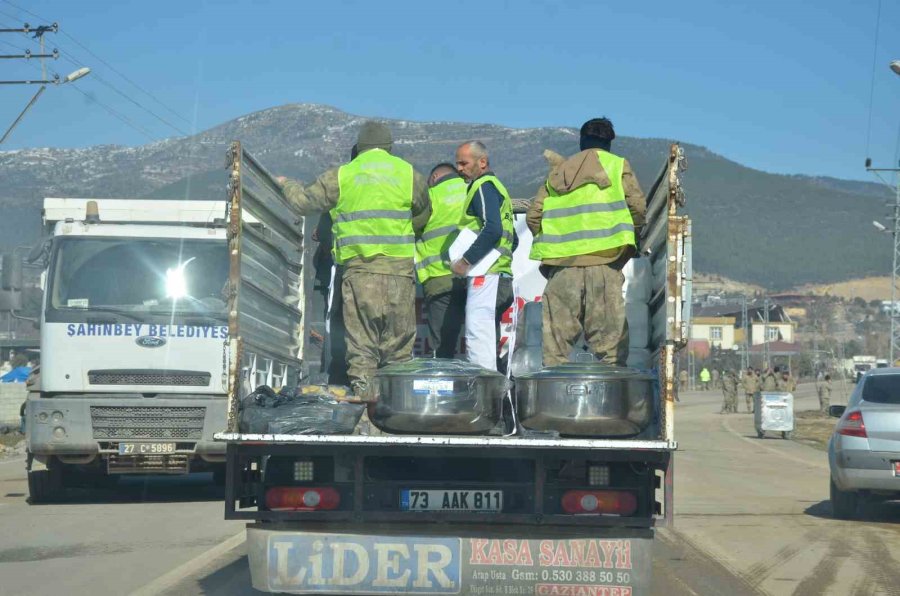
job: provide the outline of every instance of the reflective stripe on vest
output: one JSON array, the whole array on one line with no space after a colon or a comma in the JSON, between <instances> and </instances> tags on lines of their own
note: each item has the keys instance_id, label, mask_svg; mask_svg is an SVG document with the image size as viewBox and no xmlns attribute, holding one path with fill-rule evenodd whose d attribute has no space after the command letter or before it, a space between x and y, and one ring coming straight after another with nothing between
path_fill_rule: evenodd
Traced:
<instances>
[{"instance_id":1,"label":"reflective stripe on vest","mask_svg":"<svg viewBox=\"0 0 900 596\"><path fill-rule=\"evenodd\" d=\"M416 271L419 282L423 284L430 279L453 274L446 253L458 234L460 221L466 200L466 183L461 177L455 177L444 181L429 189L429 195L432 207L432 214L420 239L416 241Z\"/></svg>"},{"instance_id":2,"label":"reflective stripe on vest","mask_svg":"<svg viewBox=\"0 0 900 596\"><path fill-rule=\"evenodd\" d=\"M514 227L512 205L508 192L499 179L492 175L485 175L472 182L467 192L465 205L459 227L471 229L476 232L480 232L483 226L481 221L477 217L470 215L468 211L473 199L482 185L487 182L492 182L502 197L500 211L502 230L501 238L495 247L501 255L487 273L503 273L511 275L512 251L514 232Z\"/></svg>"},{"instance_id":3,"label":"reflective stripe on vest","mask_svg":"<svg viewBox=\"0 0 900 596\"><path fill-rule=\"evenodd\" d=\"M548 195L544 201L540 232L534 239L530 255L530 259L541 260L579 256L635 244L634 224L625 199L622 178L624 159L611 153L598 150L597 157L612 183L608 188L600 189L596 184L590 183L561 195L547 184L546 188Z\"/></svg>"},{"instance_id":4,"label":"reflective stripe on vest","mask_svg":"<svg viewBox=\"0 0 900 596\"><path fill-rule=\"evenodd\" d=\"M340 167L338 172L339 196L336 206L330 211L333 223L334 245L333 249L336 262L342 264L355 257L370 257L380 255L399 258L412 258L415 240L412 227L413 169L410 164L380 149L372 149L361 154L349 163Z\"/></svg>"}]
</instances>

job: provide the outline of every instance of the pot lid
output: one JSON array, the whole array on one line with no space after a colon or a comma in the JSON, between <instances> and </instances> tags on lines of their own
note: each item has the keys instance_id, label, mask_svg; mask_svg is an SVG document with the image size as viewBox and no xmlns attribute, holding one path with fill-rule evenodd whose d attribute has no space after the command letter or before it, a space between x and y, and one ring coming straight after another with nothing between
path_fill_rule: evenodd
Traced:
<instances>
[{"instance_id":1,"label":"pot lid","mask_svg":"<svg viewBox=\"0 0 900 596\"><path fill-rule=\"evenodd\" d=\"M516 380L542 380L561 379L565 380L578 379L603 380L630 380L651 381L656 378L652 375L633 368L621 367L598 363L576 363L572 362L545 368L538 371L519 376Z\"/></svg>"},{"instance_id":2,"label":"pot lid","mask_svg":"<svg viewBox=\"0 0 900 596\"><path fill-rule=\"evenodd\" d=\"M468 379L475 378L490 378L503 379L504 375L464 360L430 358L432 359L415 359L402 363L389 365L377 370L375 374L376 377L395 377L399 376L420 378L425 377L463 377Z\"/></svg>"}]
</instances>

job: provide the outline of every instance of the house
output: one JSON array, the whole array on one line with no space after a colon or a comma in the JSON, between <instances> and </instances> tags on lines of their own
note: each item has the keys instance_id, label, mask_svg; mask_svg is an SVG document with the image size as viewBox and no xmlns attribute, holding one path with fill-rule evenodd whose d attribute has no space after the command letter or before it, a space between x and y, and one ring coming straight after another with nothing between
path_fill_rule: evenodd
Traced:
<instances>
[{"instance_id":1,"label":"house","mask_svg":"<svg viewBox=\"0 0 900 596\"><path fill-rule=\"evenodd\" d=\"M744 345L744 325L742 319L742 304L733 302L726 304L694 307L692 317L691 338L700 341L707 340L711 346L716 345L723 349L732 349L735 344L739 347ZM792 344L795 340L796 324L781 305L769 302L768 325L765 319L765 304L757 300L747 304L747 326L749 333L748 343L752 346L778 341Z\"/></svg>"}]
</instances>

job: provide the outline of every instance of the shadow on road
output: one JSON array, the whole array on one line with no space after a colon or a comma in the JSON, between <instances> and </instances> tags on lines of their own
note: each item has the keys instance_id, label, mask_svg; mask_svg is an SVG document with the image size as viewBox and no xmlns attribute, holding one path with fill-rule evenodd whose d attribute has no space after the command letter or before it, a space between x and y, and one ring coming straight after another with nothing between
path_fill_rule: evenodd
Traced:
<instances>
[{"instance_id":1,"label":"shadow on road","mask_svg":"<svg viewBox=\"0 0 900 596\"><path fill-rule=\"evenodd\" d=\"M853 521L885 523L891 523L900 524L900 501L889 501L887 502L866 502L860 503L856 516ZM824 500L811 506L804 510L804 514L814 517L825 519L833 519L832 509L830 500Z\"/></svg>"},{"instance_id":2,"label":"shadow on road","mask_svg":"<svg viewBox=\"0 0 900 596\"><path fill-rule=\"evenodd\" d=\"M224 501L224 488L213 483L211 473L200 473L187 476L134 476L122 477L115 483L109 486L75 487L67 488L64 495L48 504L56 505L77 504L116 504L139 503L204 502ZM45 504L34 504L31 506L41 506Z\"/></svg>"}]
</instances>

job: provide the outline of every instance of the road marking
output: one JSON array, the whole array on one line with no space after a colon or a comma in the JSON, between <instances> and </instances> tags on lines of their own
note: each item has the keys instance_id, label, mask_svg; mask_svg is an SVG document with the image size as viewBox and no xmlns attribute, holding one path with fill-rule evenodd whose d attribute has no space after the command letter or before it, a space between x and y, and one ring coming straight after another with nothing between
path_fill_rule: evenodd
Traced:
<instances>
[{"instance_id":1,"label":"road marking","mask_svg":"<svg viewBox=\"0 0 900 596\"><path fill-rule=\"evenodd\" d=\"M723 419L722 424L726 430L741 440L771 452L784 458L807 466L813 466L825 469L830 469L828 463L816 460L812 461L807 459L792 456L772 447L766 446L763 439L751 439L735 431L730 425L727 420ZM823 452L827 456L827 452Z\"/></svg>"},{"instance_id":2,"label":"road marking","mask_svg":"<svg viewBox=\"0 0 900 596\"><path fill-rule=\"evenodd\" d=\"M171 589L192 574L200 570L220 556L241 545L245 540L245 530L242 531L208 550L148 584L132 592L130 596L151 596L159 594Z\"/></svg>"}]
</instances>

